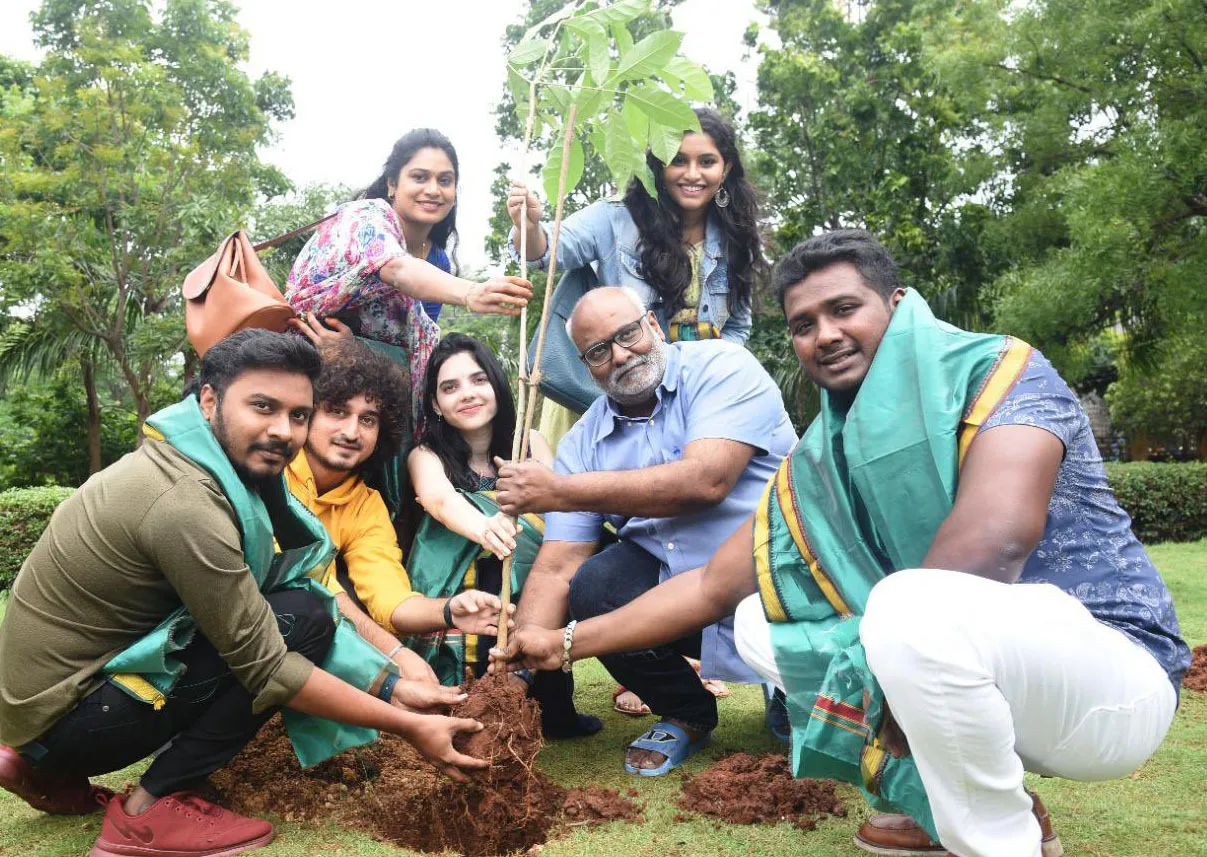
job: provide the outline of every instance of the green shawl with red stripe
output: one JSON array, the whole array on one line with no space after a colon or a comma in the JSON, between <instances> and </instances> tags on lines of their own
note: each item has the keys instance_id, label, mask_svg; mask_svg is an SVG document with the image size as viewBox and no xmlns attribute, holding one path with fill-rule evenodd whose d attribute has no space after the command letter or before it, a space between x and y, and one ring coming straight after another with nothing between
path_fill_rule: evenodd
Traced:
<instances>
[{"instance_id":1,"label":"green shawl with red stripe","mask_svg":"<svg viewBox=\"0 0 1207 857\"><path fill-rule=\"evenodd\" d=\"M962 458L977 431L1013 386L1030 358L1030 346L1009 337L968 333L937 320L918 293L910 290L897 308L860 390L848 408L822 392L820 413L769 484L755 514L755 564L777 664L784 681L793 730L792 757L795 776L835 778L859 785L874 807L908 813L937 839L928 803L913 758L893 759L879 739L884 697L867 664L859 638L859 621L871 588L891 571L920 566L937 530L953 505Z\"/></svg>"}]
</instances>

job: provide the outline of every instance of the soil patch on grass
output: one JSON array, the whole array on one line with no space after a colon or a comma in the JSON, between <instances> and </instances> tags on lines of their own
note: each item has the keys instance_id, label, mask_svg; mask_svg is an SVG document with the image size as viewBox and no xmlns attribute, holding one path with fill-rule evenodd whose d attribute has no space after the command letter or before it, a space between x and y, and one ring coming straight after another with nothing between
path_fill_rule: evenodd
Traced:
<instances>
[{"instance_id":1,"label":"soil patch on grass","mask_svg":"<svg viewBox=\"0 0 1207 857\"><path fill-rule=\"evenodd\" d=\"M279 716L274 718L236 759L210 777L222 804L248 815L274 814L294 822L335 822L360 828L385 841L428 853L448 849L471 857L484 857L524 850L547 841L560 827L640 816L640 809L614 792L594 788L565 791L534 767L541 743L539 706L504 679L488 677L469 685L469 698L452 712L453 716L474 718L485 725L481 732L459 735L454 744L461 752L491 761L491 767L475 774L472 784L462 785L443 777L404 740L386 734L375 744L346 752L307 771L301 771Z\"/></svg>"},{"instance_id":2,"label":"soil patch on grass","mask_svg":"<svg viewBox=\"0 0 1207 857\"><path fill-rule=\"evenodd\" d=\"M813 830L820 819L828 815L845 816L848 811L837 795L833 781L793 779L785 754L779 753L758 755L735 753L724 757L702 773L686 778L681 795L675 800L680 807L733 823L746 824L787 821L804 830Z\"/></svg>"},{"instance_id":3,"label":"soil patch on grass","mask_svg":"<svg viewBox=\"0 0 1207 857\"><path fill-rule=\"evenodd\" d=\"M1207 645L1200 645L1193 650L1193 658L1191 666L1185 675L1183 681L1183 686L1187 689L1207 694Z\"/></svg>"}]
</instances>

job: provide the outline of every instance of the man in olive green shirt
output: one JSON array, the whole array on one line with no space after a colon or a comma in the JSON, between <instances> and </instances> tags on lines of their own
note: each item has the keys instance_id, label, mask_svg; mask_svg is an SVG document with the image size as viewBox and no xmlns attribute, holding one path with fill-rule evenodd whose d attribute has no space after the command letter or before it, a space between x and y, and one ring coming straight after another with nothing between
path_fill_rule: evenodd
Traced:
<instances>
[{"instance_id":1,"label":"man in olive green shirt","mask_svg":"<svg viewBox=\"0 0 1207 857\"><path fill-rule=\"evenodd\" d=\"M382 679L369 695L319 669L332 642L335 625L318 597L299 589L262 593L248 566L235 510L211 473L152 432L139 449L95 476L60 506L14 583L0 643L0 785L45 812L82 813L109 804L94 856L237 853L271 841L272 825L222 810L184 792L186 786L230 761L278 707L403 735L447 775L462 780L464 770L486 765L456 752L451 743L456 732L481 728L472 721L415 714L396 704L394 676ZM306 439L320 361L317 350L301 338L252 329L235 334L207 351L201 363L199 401L187 400L204 432L207 425L243 485L256 492L275 481ZM144 681L108 677L101 669L183 605L199 632L177 657L186 670L165 697ZM86 777L123 768L165 745L131 794L121 797L89 785Z\"/></svg>"}]
</instances>

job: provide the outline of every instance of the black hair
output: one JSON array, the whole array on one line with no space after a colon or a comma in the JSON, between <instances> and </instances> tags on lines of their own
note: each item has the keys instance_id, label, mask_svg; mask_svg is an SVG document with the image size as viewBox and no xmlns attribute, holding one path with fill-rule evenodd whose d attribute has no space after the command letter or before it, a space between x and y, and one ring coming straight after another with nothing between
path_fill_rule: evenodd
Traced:
<instances>
[{"instance_id":1,"label":"black hair","mask_svg":"<svg viewBox=\"0 0 1207 857\"><path fill-rule=\"evenodd\" d=\"M424 431L421 442L438 456L449 479L456 488L471 491L478 489L478 479L469 466L470 450L461 433L436 415L435 404L440 369L447 360L458 353L468 353L483 370L494 391L497 409L492 425L490 456L510 459L516 425L516 413L514 399L504 369L495 354L477 339L462 333L450 333L439 341L429 358L423 400Z\"/></svg>"},{"instance_id":2,"label":"black hair","mask_svg":"<svg viewBox=\"0 0 1207 857\"><path fill-rule=\"evenodd\" d=\"M322 363L318 350L304 337L255 328L238 331L225 338L208 349L201 358L197 389L207 385L213 388L220 403L230 384L247 371L269 369L306 375L313 384L320 375Z\"/></svg>"},{"instance_id":3,"label":"black hair","mask_svg":"<svg viewBox=\"0 0 1207 857\"><path fill-rule=\"evenodd\" d=\"M897 264L888 251L870 232L860 229L840 229L814 236L798 244L776 265L772 278L772 286L775 297L782 310L787 289L799 283L811 274L838 263L849 263L857 268L866 286L877 292L887 302L894 292L902 287Z\"/></svg>"},{"instance_id":4,"label":"black hair","mask_svg":"<svg viewBox=\"0 0 1207 857\"><path fill-rule=\"evenodd\" d=\"M376 466L394 456L410 433L410 395L405 375L391 360L355 339L338 341L322 348L322 371L315 385L315 405L341 406L360 394L377 405L379 412L379 430L375 450L358 469L366 473L374 473Z\"/></svg>"},{"instance_id":5,"label":"black hair","mask_svg":"<svg viewBox=\"0 0 1207 857\"><path fill-rule=\"evenodd\" d=\"M733 127L712 108L694 108L703 132L712 138L729 171L721 187L729 193L730 203L725 207L716 206L715 197L708 213L717 217L721 227L723 251L728 265L728 305L731 312L751 305L756 271L763 266L761 235L758 226L759 207L756 190L746 177ZM640 259L646 281L661 295L667 318L683 308L684 294L691 280L691 259L683 244L681 211L667 190L662 174L664 166L651 152L647 152L646 161L654 177L657 199L652 198L641 181L635 178L630 183L624 196L624 203L638 228L640 239Z\"/></svg>"},{"instance_id":6,"label":"black hair","mask_svg":"<svg viewBox=\"0 0 1207 857\"><path fill-rule=\"evenodd\" d=\"M447 155L453 166L455 185L459 185L460 172L457 154L450 140L439 131L429 128L418 128L405 134L395 142L390 154L384 164L380 175L357 195L356 199L389 199L389 182L397 182L402 170L420 150L427 148L439 149ZM455 251L459 241L456 223L457 203L456 201L445 218L433 226L430 233L430 241L448 254L456 272L460 273Z\"/></svg>"}]
</instances>

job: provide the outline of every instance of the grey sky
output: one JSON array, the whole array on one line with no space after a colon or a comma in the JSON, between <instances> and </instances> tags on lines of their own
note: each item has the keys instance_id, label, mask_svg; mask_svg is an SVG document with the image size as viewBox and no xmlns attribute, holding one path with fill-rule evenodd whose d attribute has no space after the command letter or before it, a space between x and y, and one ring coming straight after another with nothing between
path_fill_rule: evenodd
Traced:
<instances>
[{"instance_id":1,"label":"grey sky","mask_svg":"<svg viewBox=\"0 0 1207 857\"><path fill-rule=\"evenodd\" d=\"M493 268L499 261L486 258L482 247L491 205L489 189L493 167L507 157L515 165L515 152L505 152L495 136L492 109L498 102L506 73L500 41L505 27L520 19L526 0L342 0L338 4L282 3L275 0L235 0L240 9L239 21L251 36L250 74L272 69L291 78L297 118L279 127L279 141L263 153L299 186L315 182L362 185L374 178L397 136L414 127L430 126L442 130L456 145L462 169L459 220L462 264ZM742 33L756 16L752 0L685 0L674 12L675 27L685 33L683 53L719 74L732 69L739 78L738 100L745 112L755 106L754 79L757 57L743 63ZM35 60L28 18L37 0L5 0L0 5L0 53Z\"/></svg>"}]
</instances>

